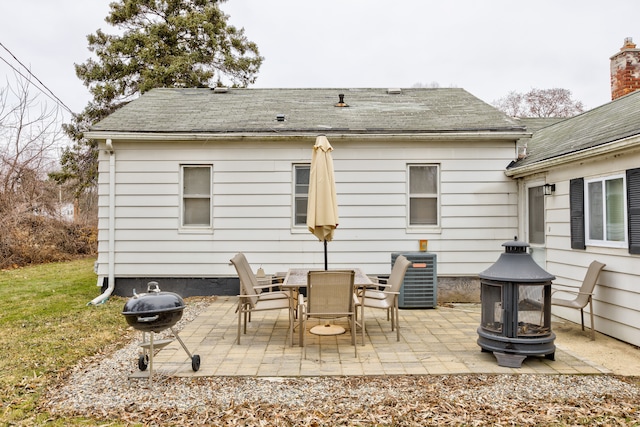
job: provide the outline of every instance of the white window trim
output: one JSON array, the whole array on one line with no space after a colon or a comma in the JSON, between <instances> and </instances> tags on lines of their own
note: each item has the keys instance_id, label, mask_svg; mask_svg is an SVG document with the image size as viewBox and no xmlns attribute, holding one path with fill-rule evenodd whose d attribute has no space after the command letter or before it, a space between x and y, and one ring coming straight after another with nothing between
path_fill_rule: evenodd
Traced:
<instances>
[{"instance_id":1,"label":"white window trim","mask_svg":"<svg viewBox=\"0 0 640 427\"><path fill-rule=\"evenodd\" d=\"M406 188L405 192L406 198L406 233L421 233L427 231L437 233L441 232L441 201L442 197L441 186L441 165L438 163L429 162L425 161L426 162L417 162L406 164ZM436 208L437 224L422 225L410 224L410 202L411 198L410 189L410 168L413 166L431 166L436 167L437 173L437 182L436 195L437 201Z\"/></svg>"},{"instance_id":2,"label":"white window trim","mask_svg":"<svg viewBox=\"0 0 640 427\"><path fill-rule=\"evenodd\" d=\"M625 173L594 178L584 179L584 195L585 239L585 244L589 246L594 246L614 248L628 248L628 223L627 200L627 186ZM589 191L588 187L590 183L597 182L601 182L622 178L623 186L623 210L624 218L623 223L624 231L623 235L625 240L618 242L614 241L590 239L589 236L590 215L589 202Z\"/></svg>"},{"instance_id":3,"label":"white window trim","mask_svg":"<svg viewBox=\"0 0 640 427\"><path fill-rule=\"evenodd\" d=\"M214 187L213 178L213 163L180 163L179 192L179 233L201 234L204 233L208 234L213 233L213 191ZM208 167L210 170L210 189L209 200L210 204L209 208L210 216L210 223L208 226L200 225L184 225L184 169L187 167Z\"/></svg>"}]
</instances>

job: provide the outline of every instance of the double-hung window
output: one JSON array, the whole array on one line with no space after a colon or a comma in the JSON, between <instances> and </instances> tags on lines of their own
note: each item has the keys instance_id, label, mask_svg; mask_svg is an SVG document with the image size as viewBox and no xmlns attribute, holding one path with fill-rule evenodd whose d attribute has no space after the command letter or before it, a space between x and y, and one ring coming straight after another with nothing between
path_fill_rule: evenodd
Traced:
<instances>
[{"instance_id":1,"label":"double-hung window","mask_svg":"<svg viewBox=\"0 0 640 427\"><path fill-rule=\"evenodd\" d=\"M408 166L408 174L409 178L408 189L408 202L409 226L417 227L424 226L435 226L439 225L439 169L437 165L429 164L413 164Z\"/></svg>"},{"instance_id":2,"label":"double-hung window","mask_svg":"<svg viewBox=\"0 0 640 427\"><path fill-rule=\"evenodd\" d=\"M585 189L586 239L586 243L592 245L617 246L622 247L626 246L626 218L625 179L623 175L602 178L585 180Z\"/></svg>"},{"instance_id":3,"label":"double-hung window","mask_svg":"<svg viewBox=\"0 0 640 427\"><path fill-rule=\"evenodd\" d=\"M596 178L577 178L570 180L571 248L576 249L585 249L586 245L616 247L628 247L630 254L640 254L640 168L628 170L622 174Z\"/></svg>"},{"instance_id":4,"label":"double-hung window","mask_svg":"<svg viewBox=\"0 0 640 427\"><path fill-rule=\"evenodd\" d=\"M294 227L298 226L306 226L308 197L309 186L310 168L310 164L300 164L298 165L294 165L294 219Z\"/></svg>"},{"instance_id":5,"label":"double-hung window","mask_svg":"<svg viewBox=\"0 0 640 427\"><path fill-rule=\"evenodd\" d=\"M211 228L212 224L212 165L183 165L181 169L182 173L182 192L181 197L182 201L181 218L182 227L198 229Z\"/></svg>"}]
</instances>

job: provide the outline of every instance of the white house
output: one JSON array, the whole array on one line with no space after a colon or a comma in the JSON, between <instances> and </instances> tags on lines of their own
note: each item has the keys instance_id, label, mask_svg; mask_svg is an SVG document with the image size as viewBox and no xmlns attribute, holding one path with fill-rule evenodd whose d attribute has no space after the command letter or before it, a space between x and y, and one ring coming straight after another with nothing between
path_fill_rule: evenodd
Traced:
<instances>
[{"instance_id":1,"label":"white house","mask_svg":"<svg viewBox=\"0 0 640 427\"><path fill-rule=\"evenodd\" d=\"M520 122L507 116L462 89L214 89L153 89L94 126L86 135L99 141L99 254L97 266L100 285L115 287L115 293L129 296L132 288L143 289L150 278L161 281L161 287L185 294L238 294L237 279L229 260L236 252L244 252L254 269L261 267L268 272L286 271L289 267L323 267L323 245L305 228L308 170L315 138L324 133L332 144L338 197L340 224L328 248L330 268L361 268L368 274L389 273L392 252L418 251L420 240L428 239L428 251L436 253L440 295L477 292L477 274L496 260L503 249L501 244L518 234L518 182L505 175L505 169L516 157L516 142L531 135Z\"/></svg>"},{"instance_id":2,"label":"white house","mask_svg":"<svg viewBox=\"0 0 640 427\"><path fill-rule=\"evenodd\" d=\"M519 181L521 229L519 234L532 245L534 258L557 277L556 283L579 287L590 261L597 260L606 264L595 291L594 308L596 330L640 346L640 221L640 92L636 92L585 113L535 132L529 144L529 156L508 168L507 175ZM554 313L580 323L579 311L554 307ZM553 186L553 195L543 196L543 185Z\"/></svg>"},{"instance_id":3,"label":"white house","mask_svg":"<svg viewBox=\"0 0 640 427\"><path fill-rule=\"evenodd\" d=\"M112 292L129 296L133 288L144 289L149 279L161 281L161 287L187 296L201 294L235 295L238 291L237 277L228 260L237 252L244 252L254 267L277 273L292 267L322 267L324 262L323 246L305 227L306 194L312 147L318 134L325 134L333 146L340 224L329 247L329 268L362 268L367 274L388 274L392 252L417 252L420 240L428 240L428 251L437 254L438 292L443 301L478 298L478 274L497 260L504 242L517 237L530 243L533 259L558 278L555 283L578 287L591 260L607 263L595 291L596 330L640 346L640 92L630 93L640 88L640 52L628 38L620 52L610 59L613 102L543 128L544 122L512 119L461 89L153 89L97 124L86 136L99 141L99 232L98 283L105 291L92 302L99 302ZM554 313L579 322L579 311L554 307ZM545 184L553 194L544 196Z\"/></svg>"},{"instance_id":4,"label":"white house","mask_svg":"<svg viewBox=\"0 0 640 427\"><path fill-rule=\"evenodd\" d=\"M528 156L516 162L508 168L507 175L518 181L520 200L519 208L521 223L519 234L532 245L534 258L550 272L557 276L556 287L563 290L560 284L579 287L590 261L597 260L606 264L594 293L594 310L596 330L630 343L640 346L640 91L640 52L628 38L621 51L611 58L612 102L535 132L528 144ZM554 313L580 323L579 311L554 307ZM554 190L552 195L543 196L544 184Z\"/></svg>"}]
</instances>

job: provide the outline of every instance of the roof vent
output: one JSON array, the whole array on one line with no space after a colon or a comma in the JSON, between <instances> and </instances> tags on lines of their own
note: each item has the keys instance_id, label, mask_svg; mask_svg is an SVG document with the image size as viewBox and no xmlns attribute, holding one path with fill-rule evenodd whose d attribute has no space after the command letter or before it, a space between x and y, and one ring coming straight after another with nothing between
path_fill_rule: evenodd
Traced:
<instances>
[{"instance_id":1,"label":"roof vent","mask_svg":"<svg viewBox=\"0 0 640 427\"><path fill-rule=\"evenodd\" d=\"M344 102L344 94L339 94L339 101L336 105L335 103L335 107L349 107L349 105Z\"/></svg>"},{"instance_id":2,"label":"roof vent","mask_svg":"<svg viewBox=\"0 0 640 427\"><path fill-rule=\"evenodd\" d=\"M276 116L276 120L279 122L284 122L285 120L285 115L283 114L279 114Z\"/></svg>"},{"instance_id":3,"label":"roof vent","mask_svg":"<svg viewBox=\"0 0 640 427\"><path fill-rule=\"evenodd\" d=\"M215 87L214 89L213 87L213 92L216 93L227 93L229 89L228 87Z\"/></svg>"},{"instance_id":4,"label":"roof vent","mask_svg":"<svg viewBox=\"0 0 640 427\"><path fill-rule=\"evenodd\" d=\"M400 94L402 93L402 89L400 88L388 88L387 91L388 94Z\"/></svg>"}]
</instances>

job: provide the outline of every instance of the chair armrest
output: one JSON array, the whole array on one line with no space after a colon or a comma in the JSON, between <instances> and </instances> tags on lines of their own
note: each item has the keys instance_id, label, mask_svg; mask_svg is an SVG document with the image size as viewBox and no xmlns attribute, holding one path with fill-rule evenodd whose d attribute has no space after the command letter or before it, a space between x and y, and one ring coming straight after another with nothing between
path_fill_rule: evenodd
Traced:
<instances>
[{"instance_id":1,"label":"chair armrest","mask_svg":"<svg viewBox=\"0 0 640 427\"><path fill-rule=\"evenodd\" d=\"M278 285L277 284L271 283L269 284L265 284L261 285L253 286L253 289L257 290L270 289L274 287L274 285Z\"/></svg>"},{"instance_id":2,"label":"chair armrest","mask_svg":"<svg viewBox=\"0 0 640 427\"><path fill-rule=\"evenodd\" d=\"M591 296L595 293L591 292L592 293L577 291L571 290L557 289L553 291L552 290L551 296L557 292L570 293L568 294L577 295L589 295Z\"/></svg>"}]
</instances>

